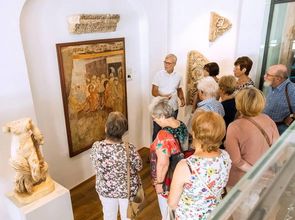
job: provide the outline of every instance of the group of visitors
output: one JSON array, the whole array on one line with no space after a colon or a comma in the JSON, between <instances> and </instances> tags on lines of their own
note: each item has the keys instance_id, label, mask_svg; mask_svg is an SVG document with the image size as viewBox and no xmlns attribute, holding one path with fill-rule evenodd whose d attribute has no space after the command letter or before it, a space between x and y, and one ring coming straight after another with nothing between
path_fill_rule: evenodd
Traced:
<instances>
[{"instance_id":1,"label":"group of visitors","mask_svg":"<svg viewBox=\"0 0 295 220\"><path fill-rule=\"evenodd\" d=\"M230 190L254 165L268 150L281 134L294 121L293 110L295 106L295 85L289 81L286 66L279 64L270 67L265 75L265 82L271 87L266 99L262 92L254 87L254 83L249 76L253 61L247 56L239 57L234 64L234 75L229 75L218 78L219 68L217 63L210 63L204 66L204 77L198 82L194 110L187 124L177 119L178 111L178 105L185 106L185 100L181 85L181 77L174 69L177 59L175 55L170 54L165 57L163 70L157 73L154 78L152 88L152 95L156 97L150 107L151 116L153 120L153 135L150 150L150 165L152 184L157 194L162 220L171 219L171 213L175 214L175 219L207 219L223 197L225 189ZM106 139L93 144L90 156L96 171L96 188L103 207L104 219L112 220L116 218L119 206L121 219L127 219L127 208L130 194L130 199L134 198L141 183L138 173L142 168L142 161L134 145L122 142L122 137L127 129L127 121L123 114L118 112L111 112L108 117L105 127ZM130 193L129 193L126 179L127 171L126 161L130 161ZM130 159L127 158L127 147L130 151ZM187 141L191 135L191 142Z\"/></svg>"}]
</instances>

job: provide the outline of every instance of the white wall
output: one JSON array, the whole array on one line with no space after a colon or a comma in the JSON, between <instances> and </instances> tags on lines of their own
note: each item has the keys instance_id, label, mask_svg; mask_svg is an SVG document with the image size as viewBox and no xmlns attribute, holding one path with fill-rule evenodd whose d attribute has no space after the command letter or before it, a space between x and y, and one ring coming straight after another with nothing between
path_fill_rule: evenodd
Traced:
<instances>
[{"instance_id":1,"label":"white wall","mask_svg":"<svg viewBox=\"0 0 295 220\"><path fill-rule=\"evenodd\" d=\"M252 70L250 73L250 77L255 81L255 85L259 87L259 81L261 73L262 60L263 56L265 39L267 28L269 14L270 4L271 0L259 1L247 0L243 0L240 9L239 28L238 28L236 45L235 50L235 57L247 55L253 59L253 65Z\"/></svg>"},{"instance_id":2,"label":"white wall","mask_svg":"<svg viewBox=\"0 0 295 220\"><path fill-rule=\"evenodd\" d=\"M168 49L167 41L168 19L168 4L169 0L163 0L159 1L155 0L129 0L129 2L138 14L139 22L139 33L140 48L137 49L140 53L141 60L136 59L135 63L139 64L141 71L135 73L140 79L141 89L140 91L142 100L142 107L137 103L133 105L128 108L142 108L142 117L135 121L136 126L142 127L142 133L140 137L143 146L149 147L151 140L151 132L152 128L150 115L148 110L148 106L151 100L151 83L153 76L163 65L163 58L166 54Z\"/></svg>"},{"instance_id":3,"label":"white wall","mask_svg":"<svg viewBox=\"0 0 295 220\"><path fill-rule=\"evenodd\" d=\"M217 62L220 66L220 71L221 75L233 74L233 64L237 57L245 55L251 57L254 62L253 68L250 75L255 78L257 71L258 56L261 43L265 36L263 30L264 12L266 5L265 1L259 1L249 0L245 1L227 0L221 1L217 0L203 1L188 0L184 2L173 0L170 5L169 18L169 50L173 51L179 56L177 68L179 72L186 73L187 57L188 52L192 50L196 50L200 52L211 61ZM215 12L229 19L232 24L232 28L213 42L208 42L210 19L210 12Z\"/></svg>"},{"instance_id":4,"label":"white wall","mask_svg":"<svg viewBox=\"0 0 295 220\"><path fill-rule=\"evenodd\" d=\"M86 0L74 3L70 0L58 1L49 0L45 1L31 0L26 3L21 16L21 30L28 69L39 127L44 134L47 141L43 149L50 167L50 172L56 181L63 183L66 187L71 188L81 182L93 175L89 158L89 150L69 159L68 152L67 139L59 78L58 63L57 63L55 43L97 39L125 37L126 61L127 70L132 71L132 80L127 82L127 93L129 128L129 134L127 138L137 146L142 147L141 132L142 123L135 123L142 120L142 100L141 85L141 76L142 67L148 68L147 59L143 62L139 62L141 54L139 48L143 51L148 50L148 45L142 43L139 39L140 34L139 29L139 18L136 11L125 2L102 0L98 2L89 0ZM69 34L67 27L67 16L78 13L115 13L120 14L121 18L116 32L106 33L97 33L77 35ZM59 8L55 7L58 2Z\"/></svg>"},{"instance_id":5,"label":"white wall","mask_svg":"<svg viewBox=\"0 0 295 220\"><path fill-rule=\"evenodd\" d=\"M263 52L262 44L264 44L269 7L269 0L263 1L259 1L249 0L245 1L227 0L221 1L217 0L205 1L188 0L184 2L173 0L169 2L168 27L168 50L174 53L178 56L178 60L176 70L183 75L184 79L186 78L187 57L188 52L192 50L196 50L202 53L209 61L213 61L218 63L220 67L220 75L224 75L233 74L233 65L238 56L249 56L253 61L253 66L249 76L258 84L261 66L261 55ZM232 28L213 42L209 42L208 38L209 34L210 18L210 12L215 12L229 19L232 24ZM180 116L184 117L184 111L180 111Z\"/></svg>"},{"instance_id":6,"label":"white wall","mask_svg":"<svg viewBox=\"0 0 295 220\"><path fill-rule=\"evenodd\" d=\"M28 116L35 119L35 115L29 82L26 67L19 29L19 17L24 1L24 0L16 1L9 2L1 1L0 6L0 18L4 21L0 37L1 47L1 55L0 64L1 68L0 73L0 101L1 105L0 110L0 123L1 127L5 123L12 120ZM7 215L6 208L4 204L4 193L9 191L12 187L12 183L14 174L8 163L8 159L10 154L10 136L0 132L0 219L9 219Z\"/></svg>"},{"instance_id":7,"label":"white wall","mask_svg":"<svg viewBox=\"0 0 295 220\"><path fill-rule=\"evenodd\" d=\"M262 27L265 3L252 0L243 1L227 0L222 1L214 0L207 3L201 0L188 0L184 2L177 1L135 0L121 1L117 0L81 1L61 0L27 0L22 12L25 0L1 2L0 15L4 28L0 36L2 46L1 63L0 124L26 116L33 118L45 136L45 144L43 149L52 177L66 187L71 188L90 177L93 173L89 159L89 150L69 159L57 60L55 43L121 37L125 37L127 70L132 72L133 80L127 82L129 130L128 139L139 147L148 146L151 138L151 121L147 107L150 101L151 80L155 72L162 68L164 55L172 51L180 58L176 68L180 73L185 73L187 52L191 50L197 50L201 52L209 59L220 63L222 73L227 74L232 72L232 63L238 55L248 55L257 58L259 53L258 46L263 38ZM68 34L66 19L68 15L79 13L118 13L122 16L115 33L101 33L77 35ZM14 172L8 164L10 145L10 136L0 133L0 219L8 219L3 201L5 192L11 189ZM230 19L234 27L213 43L208 42L210 11L214 11ZM248 30L253 23L257 24L249 34ZM255 76L255 68L252 73Z\"/></svg>"},{"instance_id":8,"label":"white wall","mask_svg":"<svg viewBox=\"0 0 295 220\"><path fill-rule=\"evenodd\" d=\"M240 1L233 0L217 1L219 0L205 1L199 1L189 0L184 4L176 0L173 0L171 4L170 12L169 16L171 21L170 24L169 34L170 38L170 49L178 55L179 59L177 68L180 72L185 73L187 64L187 55L189 51L196 50L202 53L208 60L217 62L220 66L221 74L228 74L232 73L233 63L235 48L235 43L237 38L237 34L239 15L239 7ZM232 28L221 36L211 43L208 39L209 35L210 17L210 12L215 12L229 19L232 23Z\"/></svg>"}]
</instances>

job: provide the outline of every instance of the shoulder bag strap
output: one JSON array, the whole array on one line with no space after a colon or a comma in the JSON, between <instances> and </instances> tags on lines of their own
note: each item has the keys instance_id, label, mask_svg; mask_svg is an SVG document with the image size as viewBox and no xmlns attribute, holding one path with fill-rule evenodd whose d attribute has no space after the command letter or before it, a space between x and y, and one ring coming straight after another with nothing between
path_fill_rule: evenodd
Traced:
<instances>
[{"instance_id":1,"label":"shoulder bag strap","mask_svg":"<svg viewBox=\"0 0 295 220\"><path fill-rule=\"evenodd\" d=\"M124 145L126 149L127 157L127 186L128 200L130 199L130 153L129 144L125 142L124 141Z\"/></svg>"},{"instance_id":2,"label":"shoulder bag strap","mask_svg":"<svg viewBox=\"0 0 295 220\"><path fill-rule=\"evenodd\" d=\"M220 198L220 196L217 196L207 185L199 175L198 171L195 171L195 173L202 184L211 194L217 198ZM189 161L187 159L186 161L188 166L191 173L192 173L192 169Z\"/></svg>"},{"instance_id":3,"label":"shoulder bag strap","mask_svg":"<svg viewBox=\"0 0 295 220\"><path fill-rule=\"evenodd\" d=\"M251 122L252 123L258 128L265 138L270 148L271 145L271 142L268 136L265 131L256 121L251 118L247 117L241 117Z\"/></svg>"},{"instance_id":4,"label":"shoulder bag strap","mask_svg":"<svg viewBox=\"0 0 295 220\"><path fill-rule=\"evenodd\" d=\"M293 114L293 110L292 109L290 100L288 92L288 86L290 82L288 82L285 88L285 92L288 105L291 116Z\"/></svg>"},{"instance_id":5,"label":"shoulder bag strap","mask_svg":"<svg viewBox=\"0 0 295 220\"><path fill-rule=\"evenodd\" d=\"M192 175L192 169L189 161L188 160L187 158L186 161L190 172Z\"/></svg>"}]
</instances>

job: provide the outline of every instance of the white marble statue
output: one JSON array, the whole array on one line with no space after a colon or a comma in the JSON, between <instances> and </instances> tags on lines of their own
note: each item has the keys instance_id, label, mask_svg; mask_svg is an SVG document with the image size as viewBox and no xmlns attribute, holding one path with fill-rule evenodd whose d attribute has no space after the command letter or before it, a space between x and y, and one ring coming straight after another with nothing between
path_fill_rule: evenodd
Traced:
<instances>
[{"instance_id":1,"label":"white marble statue","mask_svg":"<svg viewBox=\"0 0 295 220\"><path fill-rule=\"evenodd\" d=\"M3 126L3 132L12 134L10 165L13 167L16 173L15 177L14 186L15 197L22 203L28 203L54 190L54 184L47 174L48 169L48 165L44 160L40 147L44 142L43 136L38 128L35 126L30 118L24 118L9 122Z\"/></svg>"}]
</instances>

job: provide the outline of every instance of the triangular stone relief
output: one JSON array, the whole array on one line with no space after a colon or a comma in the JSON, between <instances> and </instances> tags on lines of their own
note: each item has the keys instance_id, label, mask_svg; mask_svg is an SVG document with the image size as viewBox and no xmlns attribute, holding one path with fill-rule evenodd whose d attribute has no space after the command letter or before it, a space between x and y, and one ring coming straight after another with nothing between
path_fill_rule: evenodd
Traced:
<instances>
[{"instance_id":1,"label":"triangular stone relief","mask_svg":"<svg viewBox=\"0 0 295 220\"><path fill-rule=\"evenodd\" d=\"M193 100L197 90L197 84L200 79L204 77L203 72L203 66L209 62L207 58L204 55L197 51L191 51L188 53L187 64L187 79L186 92L187 102L185 102L189 105L193 105Z\"/></svg>"},{"instance_id":2,"label":"triangular stone relief","mask_svg":"<svg viewBox=\"0 0 295 220\"><path fill-rule=\"evenodd\" d=\"M222 35L232 27L232 25L230 21L226 18L217 14L218 13L212 12L211 13L210 25L209 34L209 41L212 42L216 40L216 38L217 38Z\"/></svg>"}]
</instances>

